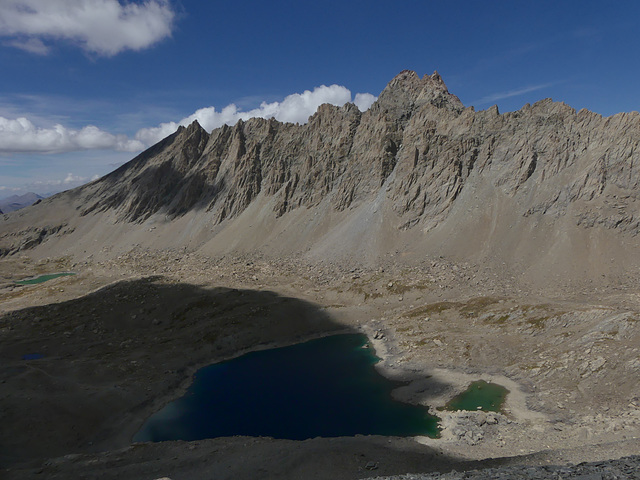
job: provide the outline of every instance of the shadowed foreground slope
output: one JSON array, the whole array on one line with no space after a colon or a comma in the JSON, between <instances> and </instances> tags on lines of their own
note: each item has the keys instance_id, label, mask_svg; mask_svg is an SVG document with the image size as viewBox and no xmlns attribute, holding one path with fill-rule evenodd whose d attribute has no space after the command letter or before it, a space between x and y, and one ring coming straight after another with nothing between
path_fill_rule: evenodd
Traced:
<instances>
[{"instance_id":1,"label":"shadowed foreground slope","mask_svg":"<svg viewBox=\"0 0 640 480\"><path fill-rule=\"evenodd\" d=\"M197 367L261 346L294 343L316 335L344 329L313 304L269 292L220 288L208 289L151 278L117 283L76 300L10 312L0 318L4 347L0 350L3 406L0 414L2 463L6 465L26 460L126 446L148 415L156 410L170 397L178 394ZM42 354L40 359L24 360L23 355Z\"/></svg>"}]
</instances>

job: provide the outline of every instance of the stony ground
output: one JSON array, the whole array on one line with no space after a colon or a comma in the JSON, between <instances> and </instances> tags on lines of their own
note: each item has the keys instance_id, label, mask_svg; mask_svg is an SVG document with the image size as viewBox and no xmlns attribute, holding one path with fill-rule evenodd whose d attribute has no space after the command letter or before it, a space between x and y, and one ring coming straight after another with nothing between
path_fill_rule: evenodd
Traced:
<instances>
[{"instance_id":1,"label":"stony ground","mask_svg":"<svg viewBox=\"0 0 640 480\"><path fill-rule=\"evenodd\" d=\"M633 456L614 460L597 462L583 463L573 466L545 466L541 467L521 466L516 466L500 468L490 468L482 470L474 470L463 472L453 472L442 474L437 473L431 474L411 474L388 477L377 477L371 480L458 480L467 479L480 480L503 479L545 479L615 480L620 479L635 479L640 478L640 456Z\"/></svg>"},{"instance_id":2,"label":"stony ground","mask_svg":"<svg viewBox=\"0 0 640 480\"><path fill-rule=\"evenodd\" d=\"M452 262L439 257L407 262L391 256L370 268L342 263L310 263L298 258L287 262L258 257L213 258L172 250L154 251L139 248L120 256L103 255L88 259L11 257L0 262L0 375L2 467L6 478L27 478L45 472L47 478L356 478L414 472L444 472L505 465L559 465L631 455L640 452L640 400L637 392L640 303L635 291L621 283L606 290L529 289L504 273ZM130 439L147 416L187 387L190 375L201 366L253 349L293 343L338 331L365 331L382 360L378 366L383 374L408 382L396 391L397 398L437 408L477 378L504 384L510 391L503 414L437 412L443 424L442 438L392 439L362 436L351 439L315 439L304 442L243 438L130 446ZM78 275L59 278L40 285L20 287L10 282L34 274L74 270ZM42 360L21 360L28 353L44 353Z\"/></svg>"}]
</instances>

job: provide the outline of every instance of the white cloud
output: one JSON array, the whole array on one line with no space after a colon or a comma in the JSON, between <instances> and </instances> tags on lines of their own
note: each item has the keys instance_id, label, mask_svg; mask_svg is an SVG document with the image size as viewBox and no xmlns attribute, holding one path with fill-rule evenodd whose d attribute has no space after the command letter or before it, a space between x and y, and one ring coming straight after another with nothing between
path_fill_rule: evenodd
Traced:
<instances>
[{"instance_id":1,"label":"white cloud","mask_svg":"<svg viewBox=\"0 0 640 480\"><path fill-rule=\"evenodd\" d=\"M125 50L142 50L171 35L175 14L168 0L146 0L141 3L120 0L0 0L0 35L11 38L7 44L38 54L45 54L48 50L45 40L60 39L67 40L77 44L86 51L108 56L113 56Z\"/></svg>"},{"instance_id":2,"label":"white cloud","mask_svg":"<svg viewBox=\"0 0 640 480\"><path fill-rule=\"evenodd\" d=\"M64 184L71 184L77 182L87 181L87 179L86 178L77 176L72 173L68 173L64 180L61 182Z\"/></svg>"},{"instance_id":3,"label":"white cloud","mask_svg":"<svg viewBox=\"0 0 640 480\"><path fill-rule=\"evenodd\" d=\"M73 173L68 173L63 179L59 178L53 178L46 180L37 180L21 188L20 191L31 191L46 196L65 190L77 187L91 181L95 180L100 177L96 175L91 178Z\"/></svg>"},{"instance_id":4,"label":"white cloud","mask_svg":"<svg viewBox=\"0 0 640 480\"><path fill-rule=\"evenodd\" d=\"M57 153L81 150L108 149L132 152L138 151L146 147L140 141L130 139L124 135L113 135L94 126L86 126L79 130L70 129L58 124L50 128L38 128L25 117L11 119L0 117L0 153L25 153L29 152L50 153Z\"/></svg>"},{"instance_id":5,"label":"white cloud","mask_svg":"<svg viewBox=\"0 0 640 480\"><path fill-rule=\"evenodd\" d=\"M309 117L315 113L320 105L327 103L339 106L351 101L351 91L343 86L336 85L326 86L322 85L311 91L307 90L300 94L296 93L288 96L281 102L263 103L257 108L246 111L239 110L235 104L231 104L218 111L213 107L207 107L199 109L191 115L177 122L162 123L157 127L145 128L138 131L135 136L137 140L150 146L171 134L181 125L186 126L197 120L205 130L210 131L225 124L232 125L241 119L246 120L253 117L272 118L283 122L300 123L306 123ZM354 102L362 112L367 110L378 97L368 93L357 93Z\"/></svg>"},{"instance_id":6,"label":"white cloud","mask_svg":"<svg viewBox=\"0 0 640 480\"><path fill-rule=\"evenodd\" d=\"M369 93L357 93L353 102L359 109L359 110L363 112L369 109L373 103L377 100L377 97Z\"/></svg>"},{"instance_id":7,"label":"white cloud","mask_svg":"<svg viewBox=\"0 0 640 480\"><path fill-rule=\"evenodd\" d=\"M50 50L48 46L43 43L41 39L35 38L29 38L25 40L13 40L6 43L6 45L12 46L35 54L42 55L46 55Z\"/></svg>"},{"instance_id":8,"label":"white cloud","mask_svg":"<svg viewBox=\"0 0 640 480\"><path fill-rule=\"evenodd\" d=\"M44 128L36 126L32 121L23 116L13 119L0 116L0 154L23 153L43 153L47 154L94 150L113 150L125 152L138 152L154 144L176 131L179 125L186 126L197 120L206 130L210 131L225 124L235 124L239 119L246 120L253 117L274 118L283 122L307 123L309 117L315 113L321 104L328 103L339 106L351 101L351 91L345 87L336 85L324 86L287 96L281 102L263 103L257 108L245 111L239 110L235 104L230 104L219 111L214 107L207 107L199 109L191 115L177 122L162 123L156 127L140 129L133 139L125 135L114 135L90 124L80 129L72 129L59 124ZM367 93L357 93L354 102L362 112L369 108L377 97Z\"/></svg>"}]
</instances>

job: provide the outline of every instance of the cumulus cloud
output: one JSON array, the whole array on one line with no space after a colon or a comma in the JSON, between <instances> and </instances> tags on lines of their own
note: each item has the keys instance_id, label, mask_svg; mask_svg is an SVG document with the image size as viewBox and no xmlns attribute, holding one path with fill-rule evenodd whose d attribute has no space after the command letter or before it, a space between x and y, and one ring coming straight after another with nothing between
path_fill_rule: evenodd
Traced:
<instances>
[{"instance_id":1,"label":"cumulus cloud","mask_svg":"<svg viewBox=\"0 0 640 480\"><path fill-rule=\"evenodd\" d=\"M113 56L125 50L142 50L171 35L175 14L168 0L146 0L141 3L120 0L1 0L0 5L0 35L10 39L6 44L37 54L46 54L50 48L43 42L58 39L71 41L87 51L107 56Z\"/></svg>"},{"instance_id":2,"label":"cumulus cloud","mask_svg":"<svg viewBox=\"0 0 640 480\"><path fill-rule=\"evenodd\" d=\"M334 85L324 86L287 96L281 102L263 103L257 108L245 111L239 109L235 104L231 104L218 111L215 107L202 108L178 122L162 123L156 127L140 129L133 139L125 135L115 135L92 125L77 129L68 128L60 124L45 128L39 127L24 116L12 119L0 116L0 154L23 153L61 153L91 150L114 150L126 152L138 152L156 143L176 131L180 125L186 126L197 120L206 130L210 131L225 124L233 125L239 120L246 120L253 117L272 118L285 122L306 123L309 117L315 113L320 105L326 103L341 106L353 100L350 90L343 86ZM361 111L368 109L377 97L367 93L357 93L353 101Z\"/></svg>"},{"instance_id":3,"label":"cumulus cloud","mask_svg":"<svg viewBox=\"0 0 640 480\"><path fill-rule=\"evenodd\" d=\"M354 103L359 109L359 110L363 112L369 109L373 103L377 100L377 97L369 93L357 93L354 99Z\"/></svg>"},{"instance_id":4,"label":"cumulus cloud","mask_svg":"<svg viewBox=\"0 0 640 480\"><path fill-rule=\"evenodd\" d=\"M0 153L59 153L82 150L109 149L132 152L138 151L146 147L140 141L130 139L124 135L114 135L91 125L86 126L79 130L70 129L58 124L50 128L38 128L25 117L11 119L0 117Z\"/></svg>"},{"instance_id":5,"label":"cumulus cloud","mask_svg":"<svg viewBox=\"0 0 640 480\"><path fill-rule=\"evenodd\" d=\"M327 86L323 85L316 88L312 91L307 90L302 93L297 93L287 96L283 101L270 103L264 102L257 108L246 111L239 110L235 104L230 104L219 111L214 107L207 107L199 109L191 115L177 122L162 123L157 127L140 129L135 136L135 139L147 145L151 145L171 134L181 125L186 126L197 120L208 132L225 124L233 125L239 120L245 120L256 117L263 118L274 118L282 122L301 123L306 123L309 117L314 114L320 105L326 103L339 106L352 101L351 91L343 86L335 85ZM378 97L368 93L357 93L353 101L361 111L367 110Z\"/></svg>"}]
</instances>

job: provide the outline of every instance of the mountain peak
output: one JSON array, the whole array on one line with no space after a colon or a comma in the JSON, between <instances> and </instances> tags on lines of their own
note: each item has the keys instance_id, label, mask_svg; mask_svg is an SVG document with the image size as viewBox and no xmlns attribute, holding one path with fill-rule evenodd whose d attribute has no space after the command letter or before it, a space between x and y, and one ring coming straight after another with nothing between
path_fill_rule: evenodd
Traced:
<instances>
[{"instance_id":1,"label":"mountain peak","mask_svg":"<svg viewBox=\"0 0 640 480\"><path fill-rule=\"evenodd\" d=\"M388 91L395 93L399 90L418 92L422 89L422 81L416 72L411 70L403 70L389 82L383 92Z\"/></svg>"},{"instance_id":2,"label":"mountain peak","mask_svg":"<svg viewBox=\"0 0 640 480\"><path fill-rule=\"evenodd\" d=\"M399 89L414 92L418 94L425 89L432 89L448 91L445 83L438 71L434 71L432 75L426 74L421 78L419 76L415 71L409 70L403 70L390 81L385 89L385 90L389 89L395 92Z\"/></svg>"},{"instance_id":3,"label":"mountain peak","mask_svg":"<svg viewBox=\"0 0 640 480\"><path fill-rule=\"evenodd\" d=\"M177 132L181 133L181 132L185 131L187 135L190 135L198 131L206 131L200 124L196 118L193 122L186 127L182 125L179 126Z\"/></svg>"},{"instance_id":4,"label":"mountain peak","mask_svg":"<svg viewBox=\"0 0 640 480\"><path fill-rule=\"evenodd\" d=\"M432 80L436 82L444 84L444 82L441 77L437 70L434 70L434 73L429 77L429 75L425 73L425 77L428 77Z\"/></svg>"},{"instance_id":5,"label":"mountain peak","mask_svg":"<svg viewBox=\"0 0 640 480\"><path fill-rule=\"evenodd\" d=\"M440 74L436 71L431 75L425 74L421 79L416 72L411 70L403 70L391 80L380 95L377 103L383 110L399 117L405 117L414 110L426 104L431 104L439 108L444 108L450 110L462 110L464 106L457 96L450 94L446 85Z\"/></svg>"}]
</instances>

